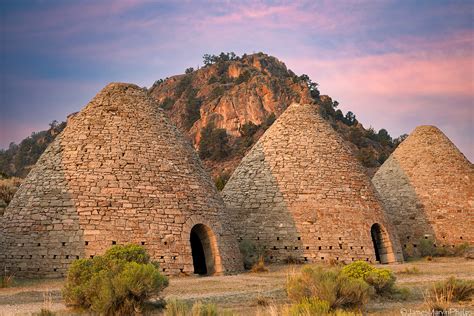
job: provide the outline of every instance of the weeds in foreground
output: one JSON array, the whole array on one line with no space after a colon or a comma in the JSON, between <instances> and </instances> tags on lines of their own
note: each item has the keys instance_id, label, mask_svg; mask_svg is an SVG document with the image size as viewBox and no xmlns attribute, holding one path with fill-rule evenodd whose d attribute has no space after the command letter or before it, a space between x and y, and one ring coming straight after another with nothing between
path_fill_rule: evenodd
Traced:
<instances>
[{"instance_id":1,"label":"weeds in foreground","mask_svg":"<svg viewBox=\"0 0 474 316\"><path fill-rule=\"evenodd\" d=\"M40 311L39 313L35 313L34 315L37 316L54 316L57 314L51 310L52 308L53 302L52 295L51 291L47 290L47 291L43 293L43 306Z\"/></svg>"},{"instance_id":2,"label":"weeds in foreground","mask_svg":"<svg viewBox=\"0 0 474 316\"><path fill-rule=\"evenodd\" d=\"M303 301L297 304L280 306L281 307L274 306L270 307L268 311L271 316L312 316L316 315L323 316L355 316L362 315L362 313L357 311L348 311L339 309L335 310L330 310L327 302L314 299L304 299Z\"/></svg>"},{"instance_id":3,"label":"weeds in foreground","mask_svg":"<svg viewBox=\"0 0 474 316\"><path fill-rule=\"evenodd\" d=\"M54 316L57 314L55 313L49 309L43 308L42 308L39 313L33 314L36 316Z\"/></svg>"},{"instance_id":4,"label":"weeds in foreground","mask_svg":"<svg viewBox=\"0 0 474 316\"><path fill-rule=\"evenodd\" d=\"M195 303L194 303L191 310L191 315L194 316L217 316L218 314L217 306L215 304L211 303L203 303L199 301Z\"/></svg>"},{"instance_id":5,"label":"weeds in foreground","mask_svg":"<svg viewBox=\"0 0 474 316\"><path fill-rule=\"evenodd\" d=\"M407 267L397 273L399 274L403 274L414 275L419 274L422 272L416 267Z\"/></svg>"},{"instance_id":6,"label":"weeds in foreground","mask_svg":"<svg viewBox=\"0 0 474 316\"><path fill-rule=\"evenodd\" d=\"M268 268L265 265L264 259L263 256L260 256L257 262L252 266L251 270L253 273L268 272Z\"/></svg>"},{"instance_id":7,"label":"weeds in foreground","mask_svg":"<svg viewBox=\"0 0 474 316\"><path fill-rule=\"evenodd\" d=\"M471 299L474 295L474 281L468 280L456 279L454 276L444 281L439 282L432 286L424 295L425 304L427 305L430 310L437 311L447 311L450 307L453 302L466 301Z\"/></svg>"},{"instance_id":8,"label":"weeds in foreground","mask_svg":"<svg viewBox=\"0 0 474 316\"><path fill-rule=\"evenodd\" d=\"M188 315L191 309L190 305L184 301L176 299L171 299L166 301L166 306L165 313L164 311L165 316L183 316Z\"/></svg>"},{"instance_id":9,"label":"weeds in foreground","mask_svg":"<svg viewBox=\"0 0 474 316\"><path fill-rule=\"evenodd\" d=\"M316 298L304 298L297 304L292 305L289 309L289 315L320 315L329 313L330 309L330 305L327 301L323 301Z\"/></svg>"},{"instance_id":10,"label":"weeds in foreground","mask_svg":"<svg viewBox=\"0 0 474 316\"><path fill-rule=\"evenodd\" d=\"M14 284L14 275L7 272L6 268L5 268L2 276L0 276L0 288L5 288L12 287Z\"/></svg>"},{"instance_id":11,"label":"weeds in foreground","mask_svg":"<svg viewBox=\"0 0 474 316\"><path fill-rule=\"evenodd\" d=\"M270 301L268 297L263 296L262 294L258 294L256 298L256 302L258 306L268 306L270 305Z\"/></svg>"},{"instance_id":12,"label":"weeds in foreground","mask_svg":"<svg viewBox=\"0 0 474 316\"><path fill-rule=\"evenodd\" d=\"M215 316L219 315L232 316L233 314L232 312L225 310L219 310L215 304L211 303L204 303L200 301L195 302L192 306L184 301L175 299L171 299L166 302L166 308L164 312L164 316Z\"/></svg>"},{"instance_id":13,"label":"weeds in foreground","mask_svg":"<svg viewBox=\"0 0 474 316\"><path fill-rule=\"evenodd\" d=\"M362 309L369 299L370 291L370 287L367 283L360 279L352 278L344 274L338 269L325 269L318 267L313 268L308 266L303 268L299 275L289 275L287 281L287 292L289 298L298 304L302 302L306 299L314 299L327 302L331 311L339 309ZM306 305L310 303L306 302Z\"/></svg>"},{"instance_id":14,"label":"weeds in foreground","mask_svg":"<svg viewBox=\"0 0 474 316\"><path fill-rule=\"evenodd\" d=\"M9 275L5 276L0 276L0 288L5 288L12 287L14 283L14 276L12 275Z\"/></svg>"}]
</instances>

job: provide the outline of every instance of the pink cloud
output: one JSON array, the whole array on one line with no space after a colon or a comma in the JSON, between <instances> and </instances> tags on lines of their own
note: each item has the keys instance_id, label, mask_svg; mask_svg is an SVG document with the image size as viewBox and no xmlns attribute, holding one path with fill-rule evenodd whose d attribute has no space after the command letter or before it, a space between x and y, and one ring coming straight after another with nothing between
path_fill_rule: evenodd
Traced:
<instances>
[{"instance_id":1,"label":"pink cloud","mask_svg":"<svg viewBox=\"0 0 474 316\"><path fill-rule=\"evenodd\" d=\"M307 72L321 84L322 89L338 90L355 95L362 93L366 95L387 96L408 95L419 96L423 95L434 96L452 95L470 97L474 97L474 39L471 32L459 32L449 37L435 41L416 38L401 38L384 44L388 46L396 46L396 51L384 54L374 54L366 53L354 47L345 47L343 53L328 56L318 57L318 52L311 52L308 47L303 52L306 57L314 53L315 57L291 58L286 59L289 66L298 72Z\"/></svg>"},{"instance_id":2,"label":"pink cloud","mask_svg":"<svg viewBox=\"0 0 474 316\"><path fill-rule=\"evenodd\" d=\"M474 157L473 137L474 133L474 72L473 39L468 32L461 32L447 39L441 39L434 43L427 40L419 39L408 42L401 41L392 43L398 46L398 52L377 55L364 53L354 48L350 48L340 55L330 56L318 59L318 57L292 58L285 59L289 67L299 73L307 73L319 83L321 92L329 95L340 102L343 111L353 111L364 125L373 126L377 129L386 128L395 136L409 132L418 125L431 124L439 126L465 154L471 161ZM310 51L304 51L306 56L312 55ZM313 52L316 57L317 52Z\"/></svg>"},{"instance_id":3,"label":"pink cloud","mask_svg":"<svg viewBox=\"0 0 474 316\"><path fill-rule=\"evenodd\" d=\"M220 4L220 15L211 15L205 14L191 17L191 20L196 17L195 23L197 27L201 28L224 27L235 27L244 28L251 27L254 31L261 27L268 30L275 29L296 30L317 30L318 32L337 33L350 29L352 31L361 24L357 22L367 14L360 5L356 5L350 2L340 3L324 1L318 3L305 1L285 2L277 4L270 4L257 1L248 3L233 2L229 2L224 5ZM373 7L378 6L374 3Z\"/></svg>"}]
</instances>

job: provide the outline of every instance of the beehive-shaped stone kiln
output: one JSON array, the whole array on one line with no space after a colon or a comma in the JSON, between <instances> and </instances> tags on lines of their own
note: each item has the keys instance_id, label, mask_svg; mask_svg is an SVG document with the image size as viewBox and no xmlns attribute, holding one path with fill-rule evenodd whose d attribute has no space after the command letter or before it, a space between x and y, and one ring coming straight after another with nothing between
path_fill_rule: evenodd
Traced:
<instances>
[{"instance_id":1,"label":"beehive-shaped stone kiln","mask_svg":"<svg viewBox=\"0 0 474 316\"><path fill-rule=\"evenodd\" d=\"M402 260L401 251L398 239L387 219L370 180L343 140L320 115L316 106L292 104L287 109L252 148L235 171L223 190L223 197L232 219L239 240L247 240L255 244L264 251L270 260L279 262L292 260L314 262L331 260L348 261L360 260L390 262Z\"/></svg>"},{"instance_id":2,"label":"beehive-shaped stone kiln","mask_svg":"<svg viewBox=\"0 0 474 316\"><path fill-rule=\"evenodd\" d=\"M69 119L67 127L48 148L28 176L1 219L1 240L0 263L17 276L63 276L74 259L101 254L114 244L134 243L144 246L165 274L191 273L212 274L238 271L243 267L237 243L226 219L224 204L193 149L143 89L131 84L113 83L106 87L80 112Z\"/></svg>"},{"instance_id":3,"label":"beehive-shaped stone kiln","mask_svg":"<svg viewBox=\"0 0 474 316\"><path fill-rule=\"evenodd\" d=\"M401 244L406 249L417 247L422 239L433 240L438 247L454 247L458 244L467 242L474 243L474 167L448 138L437 128L433 126L418 126L398 147L376 173L372 180L386 206L387 212L397 230Z\"/></svg>"}]
</instances>

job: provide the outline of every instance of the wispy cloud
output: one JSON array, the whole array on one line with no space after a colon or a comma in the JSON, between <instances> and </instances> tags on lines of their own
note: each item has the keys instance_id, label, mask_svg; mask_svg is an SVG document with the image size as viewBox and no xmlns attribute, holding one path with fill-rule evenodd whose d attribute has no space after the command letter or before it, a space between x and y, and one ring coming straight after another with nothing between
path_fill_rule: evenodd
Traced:
<instances>
[{"instance_id":1,"label":"wispy cloud","mask_svg":"<svg viewBox=\"0 0 474 316\"><path fill-rule=\"evenodd\" d=\"M2 137L17 140L24 130L21 121L37 127L33 122L42 122L41 126L56 118L38 114L39 109L44 113L68 113L85 103L105 82L120 80L148 84L159 78L181 72L187 67L199 64L204 53L231 51L238 53L263 51L275 55L298 73L307 73L321 85L321 90L340 101L343 110L353 110L365 125L388 128L394 135L411 130L415 125L429 123L440 125L470 157L474 158L472 142L473 129L474 53L473 2L453 0L449 2L415 1L299 1L170 1L135 0L96 1L87 0L78 2L40 2L1 4L2 41L1 54L2 82L8 82L2 89L2 123L16 121L10 127L17 131L7 134L2 130ZM1 139L1 146L9 142Z\"/></svg>"}]
</instances>

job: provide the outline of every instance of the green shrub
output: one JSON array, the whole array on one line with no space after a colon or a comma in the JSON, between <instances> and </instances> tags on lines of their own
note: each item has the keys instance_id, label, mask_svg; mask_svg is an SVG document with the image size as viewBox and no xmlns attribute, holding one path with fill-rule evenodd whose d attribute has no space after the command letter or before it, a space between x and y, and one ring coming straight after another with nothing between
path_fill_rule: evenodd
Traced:
<instances>
[{"instance_id":1,"label":"green shrub","mask_svg":"<svg viewBox=\"0 0 474 316\"><path fill-rule=\"evenodd\" d=\"M175 94L176 98L180 98L183 93L187 90L191 88L192 88L192 75L188 75L190 74L183 76L183 77L178 83L176 86L174 93L175 91Z\"/></svg>"},{"instance_id":2,"label":"green shrub","mask_svg":"<svg viewBox=\"0 0 474 316\"><path fill-rule=\"evenodd\" d=\"M218 80L216 76L211 76L208 81L208 84L212 84L218 82Z\"/></svg>"},{"instance_id":3,"label":"green shrub","mask_svg":"<svg viewBox=\"0 0 474 316\"><path fill-rule=\"evenodd\" d=\"M407 245L403 247L402 252L403 250L403 255L405 260L409 260L413 258L415 258L416 254L415 249L412 244L407 244Z\"/></svg>"},{"instance_id":4,"label":"green shrub","mask_svg":"<svg viewBox=\"0 0 474 316\"><path fill-rule=\"evenodd\" d=\"M376 269L369 272L365 275L364 279L369 285L373 286L377 294L382 295L391 293L393 291L396 279L396 278L392 271L385 269Z\"/></svg>"},{"instance_id":5,"label":"green shrub","mask_svg":"<svg viewBox=\"0 0 474 316\"><path fill-rule=\"evenodd\" d=\"M240 74L239 77L236 78L236 84L240 84L246 82L250 80L251 76L250 72L247 70L246 70Z\"/></svg>"},{"instance_id":6,"label":"green shrub","mask_svg":"<svg viewBox=\"0 0 474 316\"><path fill-rule=\"evenodd\" d=\"M196 121L200 119L200 110L202 103L201 98L197 97L197 90L192 88L187 90L186 89L185 98L186 96L185 103L185 114L181 114L184 121L186 128L191 128Z\"/></svg>"},{"instance_id":7,"label":"green shrub","mask_svg":"<svg viewBox=\"0 0 474 316\"><path fill-rule=\"evenodd\" d=\"M436 248L434 247L434 243L433 239L429 238L421 238L418 244L418 250L421 257L426 257L430 256L432 257L436 255Z\"/></svg>"},{"instance_id":8,"label":"green shrub","mask_svg":"<svg viewBox=\"0 0 474 316\"><path fill-rule=\"evenodd\" d=\"M231 176L227 173L225 172L221 174L215 179L215 184L218 191L222 191L230 177Z\"/></svg>"},{"instance_id":9,"label":"green shrub","mask_svg":"<svg viewBox=\"0 0 474 316\"><path fill-rule=\"evenodd\" d=\"M368 148L362 148L357 152L356 156L359 161L366 167L370 168L378 166L378 164L377 153Z\"/></svg>"},{"instance_id":10,"label":"green shrub","mask_svg":"<svg viewBox=\"0 0 474 316\"><path fill-rule=\"evenodd\" d=\"M347 276L351 278L359 279L363 280L368 284L374 288L376 294L381 295L391 293L394 289L396 278L392 271L387 269L379 269L374 267L368 263L364 261L356 261L346 266L342 269L342 273Z\"/></svg>"},{"instance_id":11,"label":"green shrub","mask_svg":"<svg viewBox=\"0 0 474 316\"><path fill-rule=\"evenodd\" d=\"M174 104L174 100L172 98L166 97L160 104L159 106L163 109L166 110L168 110L172 108Z\"/></svg>"},{"instance_id":12,"label":"green shrub","mask_svg":"<svg viewBox=\"0 0 474 316\"><path fill-rule=\"evenodd\" d=\"M105 314L133 314L141 309L146 301L151 295L159 292L169 284L167 278L161 275L156 265L149 262L150 258L142 246L132 245L120 246L112 246L103 256L96 256L92 259L81 259L74 261L69 269L63 294L64 299L67 304L89 309L95 312Z\"/></svg>"},{"instance_id":13,"label":"green shrub","mask_svg":"<svg viewBox=\"0 0 474 316\"><path fill-rule=\"evenodd\" d=\"M412 291L407 287L400 287L394 286L391 291L390 293L386 293L386 294L388 297L397 301L405 301L412 297Z\"/></svg>"},{"instance_id":14,"label":"green shrub","mask_svg":"<svg viewBox=\"0 0 474 316\"><path fill-rule=\"evenodd\" d=\"M250 121L245 123L239 128L239 131L242 137L251 137L258 131L259 127L259 126Z\"/></svg>"},{"instance_id":15,"label":"green shrub","mask_svg":"<svg viewBox=\"0 0 474 316\"><path fill-rule=\"evenodd\" d=\"M206 159L208 158L215 161L220 161L228 156L230 151L230 148L228 144L229 140L226 130L221 128L215 128L213 124L209 123L202 129L201 134L201 139L199 145L199 155L201 159Z\"/></svg>"},{"instance_id":16,"label":"green shrub","mask_svg":"<svg viewBox=\"0 0 474 316\"><path fill-rule=\"evenodd\" d=\"M418 243L416 249L411 245L407 245L407 249L404 249L404 254L406 259L412 258L423 257L429 258L430 257L444 257L459 256L463 256L470 247L469 243L464 243L454 246L441 245L435 246L436 242L431 238L421 238Z\"/></svg>"},{"instance_id":17,"label":"green shrub","mask_svg":"<svg viewBox=\"0 0 474 316\"><path fill-rule=\"evenodd\" d=\"M365 261L360 261L360 260L352 263L346 266L342 269L342 273L349 277L359 279L364 279L365 276L370 272L374 271L376 268L371 265Z\"/></svg>"},{"instance_id":18,"label":"green shrub","mask_svg":"<svg viewBox=\"0 0 474 316\"><path fill-rule=\"evenodd\" d=\"M117 245L112 247L104 254L103 258L107 262L118 260L122 260L128 262L135 262L141 264L146 264L150 262L150 258L148 254L144 248L138 245L132 244L126 245Z\"/></svg>"},{"instance_id":19,"label":"green shrub","mask_svg":"<svg viewBox=\"0 0 474 316\"><path fill-rule=\"evenodd\" d=\"M273 113L272 113L266 117L264 122L261 125L261 126L263 129L264 130L268 129L275 121L276 119L276 115Z\"/></svg>"},{"instance_id":20,"label":"green shrub","mask_svg":"<svg viewBox=\"0 0 474 316\"><path fill-rule=\"evenodd\" d=\"M330 309L329 303L327 301L323 301L316 298L303 298L300 302L291 306L289 312L290 315L323 315L329 313Z\"/></svg>"},{"instance_id":21,"label":"green shrub","mask_svg":"<svg viewBox=\"0 0 474 316\"><path fill-rule=\"evenodd\" d=\"M252 267L256 264L260 257L264 260L265 256L265 252L262 247L256 245L252 242L248 240L242 240L239 244L239 249L242 255L244 263L244 268L248 270L248 269L252 269Z\"/></svg>"},{"instance_id":22,"label":"green shrub","mask_svg":"<svg viewBox=\"0 0 474 316\"><path fill-rule=\"evenodd\" d=\"M209 97L211 100L219 98L225 93L225 88L223 86L219 85L215 87L214 87L209 96Z\"/></svg>"},{"instance_id":23,"label":"green shrub","mask_svg":"<svg viewBox=\"0 0 474 316\"><path fill-rule=\"evenodd\" d=\"M320 267L304 267L299 275L288 276L287 290L288 297L294 301L299 302L306 298L312 298L328 302L331 310L335 310L339 308L346 309L361 309L367 303L370 292L370 287L363 280L349 277L337 269L324 270Z\"/></svg>"},{"instance_id":24,"label":"green shrub","mask_svg":"<svg viewBox=\"0 0 474 316\"><path fill-rule=\"evenodd\" d=\"M467 242L460 244L456 246L455 247L453 253L454 256L464 256L469 248L470 248L470 244Z\"/></svg>"}]
</instances>

